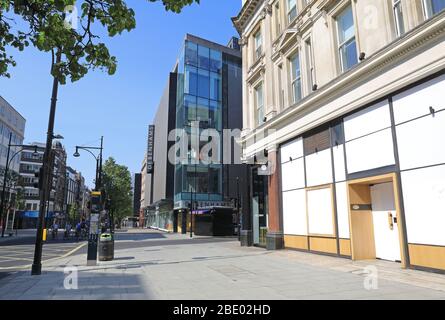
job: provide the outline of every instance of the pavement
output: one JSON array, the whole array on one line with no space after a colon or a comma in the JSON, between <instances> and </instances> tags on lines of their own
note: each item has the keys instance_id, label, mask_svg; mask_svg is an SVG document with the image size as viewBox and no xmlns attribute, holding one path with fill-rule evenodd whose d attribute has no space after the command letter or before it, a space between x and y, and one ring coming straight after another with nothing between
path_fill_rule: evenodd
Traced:
<instances>
[{"instance_id":1,"label":"pavement","mask_svg":"<svg viewBox=\"0 0 445 320\"><path fill-rule=\"evenodd\" d=\"M43 273L39 276L31 276L29 270L13 272L0 279L0 300L41 300L103 300L141 299L207 300L211 299L236 300L281 300L285 299L322 300L342 299L347 300L373 299L386 300L411 299L445 299L445 276L438 274L400 268L400 264L382 261L366 261L354 262L350 260L287 250L271 251L253 247L241 247L235 238L194 237L190 239L188 235L170 234L149 230L130 230L116 234L115 260L107 262L98 262L97 266L86 267L86 253L79 251L65 257L43 263Z\"/></svg>"}]
</instances>

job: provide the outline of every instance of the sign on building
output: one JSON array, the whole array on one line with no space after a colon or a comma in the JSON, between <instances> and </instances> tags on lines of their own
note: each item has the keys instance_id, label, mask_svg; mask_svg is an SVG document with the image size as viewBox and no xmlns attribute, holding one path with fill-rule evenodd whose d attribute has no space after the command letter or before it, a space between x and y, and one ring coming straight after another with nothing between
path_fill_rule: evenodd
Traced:
<instances>
[{"instance_id":1,"label":"sign on building","mask_svg":"<svg viewBox=\"0 0 445 320\"><path fill-rule=\"evenodd\" d=\"M154 144L155 130L155 126L153 125L149 125L148 133L148 137L147 156L147 172L148 174L152 174L154 169Z\"/></svg>"}]
</instances>

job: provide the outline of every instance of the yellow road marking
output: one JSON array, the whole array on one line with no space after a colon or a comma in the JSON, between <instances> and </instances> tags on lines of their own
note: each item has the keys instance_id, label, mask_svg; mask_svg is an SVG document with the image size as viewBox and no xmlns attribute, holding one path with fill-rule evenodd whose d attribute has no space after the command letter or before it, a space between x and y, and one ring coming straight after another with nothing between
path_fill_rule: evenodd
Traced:
<instances>
[{"instance_id":1,"label":"yellow road marking","mask_svg":"<svg viewBox=\"0 0 445 320\"><path fill-rule=\"evenodd\" d=\"M42 265L44 263L46 263L60 259L67 257L81 249L83 247L87 245L86 241L85 243L83 243L74 249L67 253L59 257L53 258L46 260L42 261ZM22 269L24 269L31 268L32 264L28 264L30 265L21 266L7 267L0 267L0 270Z\"/></svg>"}]
</instances>

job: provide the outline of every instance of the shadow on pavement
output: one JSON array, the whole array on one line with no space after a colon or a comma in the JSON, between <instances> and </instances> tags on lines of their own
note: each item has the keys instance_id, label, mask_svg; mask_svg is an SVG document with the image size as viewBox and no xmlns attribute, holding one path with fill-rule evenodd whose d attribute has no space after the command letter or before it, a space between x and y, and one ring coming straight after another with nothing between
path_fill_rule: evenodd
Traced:
<instances>
[{"instance_id":1,"label":"shadow on pavement","mask_svg":"<svg viewBox=\"0 0 445 320\"><path fill-rule=\"evenodd\" d=\"M229 242L238 241L237 237L207 237L203 238L190 238L186 239L158 240L139 242L115 242L115 250L120 250L134 248L166 246L182 245L195 244L205 244L210 243ZM118 238L117 240L122 240Z\"/></svg>"},{"instance_id":2,"label":"shadow on pavement","mask_svg":"<svg viewBox=\"0 0 445 320\"><path fill-rule=\"evenodd\" d=\"M119 233L115 233L115 240L125 241L129 241L129 240L133 241L137 241L155 239L164 239L167 237L166 236L160 233L142 233L144 232L138 233L134 232L130 233L123 233L117 232Z\"/></svg>"},{"instance_id":3,"label":"shadow on pavement","mask_svg":"<svg viewBox=\"0 0 445 320\"><path fill-rule=\"evenodd\" d=\"M141 276L134 274L112 273L108 273L81 271L77 273L67 273L62 267L60 270L54 271L43 272L41 276L32 276L27 272L21 271L4 284L0 284L0 300L91 300L139 299L152 299L156 298L154 293L143 280Z\"/></svg>"}]
</instances>

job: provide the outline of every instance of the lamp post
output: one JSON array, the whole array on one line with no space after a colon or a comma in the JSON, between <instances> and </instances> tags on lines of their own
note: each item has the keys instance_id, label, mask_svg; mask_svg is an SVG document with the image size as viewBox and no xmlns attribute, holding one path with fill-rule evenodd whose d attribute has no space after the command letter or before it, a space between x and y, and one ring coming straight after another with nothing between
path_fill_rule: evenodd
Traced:
<instances>
[{"instance_id":1,"label":"lamp post","mask_svg":"<svg viewBox=\"0 0 445 320\"><path fill-rule=\"evenodd\" d=\"M41 264L43 241L43 228L45 212L46 200L49 195L48 187L50 170L50 156L54 135L54 130L55 120L57 101L59 81L56 77L53 77L53 84L49 118L48 125L46 146L43 158L43 178L43 186L40 192L40 201L39 214L37 226L36 239L34 257L31 274L34 275L41 275ZM54 66L61 63L62 53L59 47L56 53L56 60Z\"/></svg>"},{"instance_id":2,"label":"lamp post","mask_svg":"<svg viewBox=\"0 0 445 320\"><path fill-rule=\"evenodd\" d=\"M4 237L5 227L6 229L5 222L5 217L4 212L6 192L6 185L8 184L8 180L9 168L12 161L19 153L26 149L30 148L34 148L34 154L37 154L37 150L38 146L34 145L15 145L11 144L12 142L12 133L10 133L9 138L8 148L7 155L6 164L4 172L3 180L3 184L1 196L0 209L0 215L2 223L2 235L0 236ZM10 153L11 147L20 147L21 149L15 153L15 154L10 157Z\"/></svg>"},{"instance_id":3,"label":"lamp post","mask_svg":"<svg viewBox=\"0 0 445 320\"><path fill-rule=\"evenodd\" d=\"M76 150L73 156L77 158L80 157L79 150L83 150L88 152L95 158L96 162L96 171L95 190L101 192L102 192L102 170L103 148L103 135L101 139L100 147L91 146L87 147L83 146L76 146ZM93 230L92 226L90 229L88 240L87 265L95 265L97 258L97 249L98 237L97 230ZM91 150L99 150L99 155L97 155ZM90 217L90 224L92 220ZM102 193L100 197L102 198ZM101 201L104 199L99 199Z\"/></svg>"},{"instance_id":4,"label":"lamp post","mask_svg":"<svg viewBox=\"0 0 445 320\"><path fill-rule=\"evenodd\" d=\"M95 189L96 191L100 191L102 187L102 176L103 154L103 135L101 138L101 142L100 147L82 146L76 146L76 152L72 155L77 158L81 156L80 155L79 150L83 150L89 152L96 160L96 170ZM95 155L91 150L100 150L99 155Z\"/></svg>"},{"instance_id":5,"label":"lamp post","mask_svg":"<svg viewBox=\"0 0 445 320\"><path fill-rule=\"evenodd\" d=\"M238 238L239 242L241 240L240 231L241 227L240 218L240 197L239 180L240 180L238 176L236 177L237 191L237 228Z\"/></svg>"}]
</instances>

